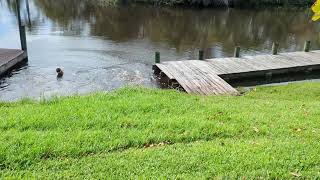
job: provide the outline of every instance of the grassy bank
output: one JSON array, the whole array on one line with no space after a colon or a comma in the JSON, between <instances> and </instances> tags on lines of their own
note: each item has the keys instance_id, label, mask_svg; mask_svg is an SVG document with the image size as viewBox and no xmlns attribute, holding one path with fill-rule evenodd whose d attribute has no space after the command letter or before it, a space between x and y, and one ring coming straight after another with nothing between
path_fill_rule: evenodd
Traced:
<instances>
[{"instance_id":1,"label":"grassy bank","mask_svg":"<svg viewBox=\"0 0 320 180\"><path fill-rule=\"evenodd\" d=\"M13 103L0 103L0 178L97 178L112 177L122 179L140 177L204 178L221 177L243 177L247 178L262 177L266 178L319 177L320 159L320 120L320 83L299 83L284 86L259 88L239 97L203 97L165 90L155 90L140 88L126 88L110 93L100 93L87 96L77 96L40 102L24 101Z\"/></svg>"}]
</instances>

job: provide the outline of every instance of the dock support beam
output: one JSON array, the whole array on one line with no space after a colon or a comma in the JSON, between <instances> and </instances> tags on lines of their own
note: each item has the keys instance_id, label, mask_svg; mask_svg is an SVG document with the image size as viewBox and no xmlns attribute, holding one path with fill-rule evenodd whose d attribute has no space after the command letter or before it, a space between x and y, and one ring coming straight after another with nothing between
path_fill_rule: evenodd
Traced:
<instances>
[{"instance_id":1,"label":"dock support beam","mask_svg":"<svg viewBox=\"0 0 320 180\"><path fill-rule=\"evenodd\" d=\"M29 0L25 0L26 6L28 17L29 28L30 26L31 28L31 22L30 13Z\"/></svg>"},{"instance_id":2,"label":"dock support beam","mask_svg":"<svg viewBox=\"0 0 320 180\"><path fill-rule=\"evenodd\" d=\"M155 63L160 63L160 52L155 52Z\"/></svg>"},{"instance_id":3,"label":"dock support beam","mask_svg":"<svg viewBox=\"0 0 320 180\"><path fill-rule=\"evenodd\" d=\"M266 80L267 82L271 82L273 74L272 72L270 72L266 73L265 77L266 75Z\"/></svg>"},{"instance_id":4,"label":"dock support beam","mask_svg":"<svg viewBox=\"0 0 320 180\"><path fill-rule=\"evenodd\" d=\"M199 55L198 53L199 57L199 60L204 60L204 51L203 50L199 50Z\"/></svg>"},{"instance_id":5,"label":"dock support beam","mask_svg":"<svg viewBox=\"0 0 320 180\"><path fill-rule=\"evenodd\" d=\"M26 26L22 25L21 19L20 4L20 0L16 0L17 16L18 21L19 33L20 37L21 49L26 52L27 52L27 47L26 34L25 27Z\"/></svg>"},{"instance_id":6,"label":"dock support beam","mask_svg":"<svg viewBox=\"0 0 320 180\"><path fill-rule=\"evenodd\" d=\"M20 4L20 0L16 0L16 4L17 14L17 18L19 27L20 29L21 24L22 26L21 19Z\"/></svg>"},{"instance_id":7,"label":"dock support beam","mask_svg":"<svg viewBox=\"0 0 320 180\"><path fill-rule=\"evenodd\" d=\"M272 53L273 55L277 55L278 54L278 50L279 44L277 43L273 43L272 48Z\"/></svg>"},{"instance_id":8,"label":"dock support beam","mask_svg":"<svg viewBox=\"0 0 320 180\"><path fill-rule=\"evenodd\" d=\"M23 51L27 52L27 44L26 35L25 26L20 26L19 29L20 36L21 48Z\"/></svg>"},{"instance_id":9,"label":"dock support beam","mask_svg":"<svg viewBox=\"0 0 320 180\"><path fill-rule=\"evenodd\" d=\"M234 53L234 57L238 58L239 56L240 58L240 47L238 46L236 47L235 48Z\"/></svg>"},{"instance_id":10,"label":"dock support beam","mask_svg":"<svg viewBox=\"0 0 320 180\"><path fill-rule=\"evenodd\" d=\"M311 45L311 41L305 41L304 48L304 49L305 52L309 52L310 50Z\"/></svg>"}]
</instances>

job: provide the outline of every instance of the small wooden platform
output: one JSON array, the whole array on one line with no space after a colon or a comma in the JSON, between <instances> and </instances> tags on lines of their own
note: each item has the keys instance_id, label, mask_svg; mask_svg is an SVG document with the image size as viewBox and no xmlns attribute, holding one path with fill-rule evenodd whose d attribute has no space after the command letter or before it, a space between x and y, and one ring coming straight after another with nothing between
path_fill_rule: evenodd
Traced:
<instances>
[{"instance_id":1,"label":"small wooden platform","mask_svg":"<svg viewBox=\"0 0 320 180\"><path fill-rule=\"evenodd\" d=\"M9 70L13 68L13 67L27 58L27 54L25 51L13 49L0 49L0 76L7 72Z\"/></svg>"},{"instance_id":2,"label":"small wooden platform","mask_svg":"<svg viewBox=\"0 0 320 180\"><path fill-rule=\"evenodd\" d=\"M171 80L176 81L181 85L186 92L204 95L208 95L215 94L213 95L227 94L236 95L237 91L230 85L217 75L212 69L205 66L204 62L198 61L178 61L174 62L169 62L155 65L160 68L162 72L166 74Z\"/></svg>"},{"instance_id":3,"label":"small wooden platform","mask_svg":"<svg viewBox=\"0 0 320 180\"><path fill-rule=\"evenodd\" d=\"M161 74L160 78L166 77L171 82L177 82L186 92L204 95L219 95L223 94L232 95L238 95L238 91L225 81L232 79L237 79L261 76L270 76L280 74L286 74L298 72L310 72L316 70L320 70L320 50L307 52L301 52L281 53L277 55L268 55L246 56L239 58L219 58L203 60L168 61L161 63L155 64L154 69L156 74Z\"/></svg>"}]
</instances>

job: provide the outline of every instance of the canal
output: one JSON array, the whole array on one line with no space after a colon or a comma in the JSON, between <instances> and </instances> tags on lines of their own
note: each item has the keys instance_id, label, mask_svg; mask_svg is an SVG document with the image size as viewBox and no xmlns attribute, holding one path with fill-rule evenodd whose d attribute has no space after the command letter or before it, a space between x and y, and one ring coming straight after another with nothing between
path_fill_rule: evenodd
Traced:
<instances>
[{"instance_id":1,"label":"canal","mask_svg":"<svg viewBox=\"0 0 320 180\"><path fill-rule=\"evenodd\" d=\"M22 21L27 27L27 33L29 60L28 64L11 72L0 80L0 100L11 101L27 97L38 99L44 97L78 94L84 94L97 91L108 91L129 85L137 85L151 87L157 87L157 82L154 80L151 67L154 61L154 51L160 51L162 61L195 59L199 49L204 49L205 58L224 57L232 56L235 45L241 45L242 53L248 55L269 53L273 42L278 42L280 46L280 52L287 52L301 50L305 40L312 40L312 48L319 49L320 45L320 25L311 21L312 13L307 9L287 8L249 9L220 9L210 8L206 9L157 7L139 5L115 7L107 7L92 0L29 0L30 12L27 11L25 0L21 0ZM19 39L14 0L0 0L0 48L19 48ZM60 66L65 72L63 79L57 79L55 69Z\"/></svg>"}]
</instances>

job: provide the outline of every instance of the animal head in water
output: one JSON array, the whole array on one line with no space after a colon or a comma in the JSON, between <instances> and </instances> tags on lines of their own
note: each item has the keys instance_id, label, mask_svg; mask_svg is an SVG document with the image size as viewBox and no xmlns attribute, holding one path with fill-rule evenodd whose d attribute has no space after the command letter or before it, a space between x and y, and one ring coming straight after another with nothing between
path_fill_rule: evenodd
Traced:
<instances>
[{"instance_id":1,"label":"animal head in water","mask_svg":"<svg viewBox=\"0 0 320 180\"><path fill-rule=\"evenodd\" d=\"M57 74L57 77L62 77L64 73L63 72L61 68L57 68L56 70Z\"/></svg>"}]
</instances>

